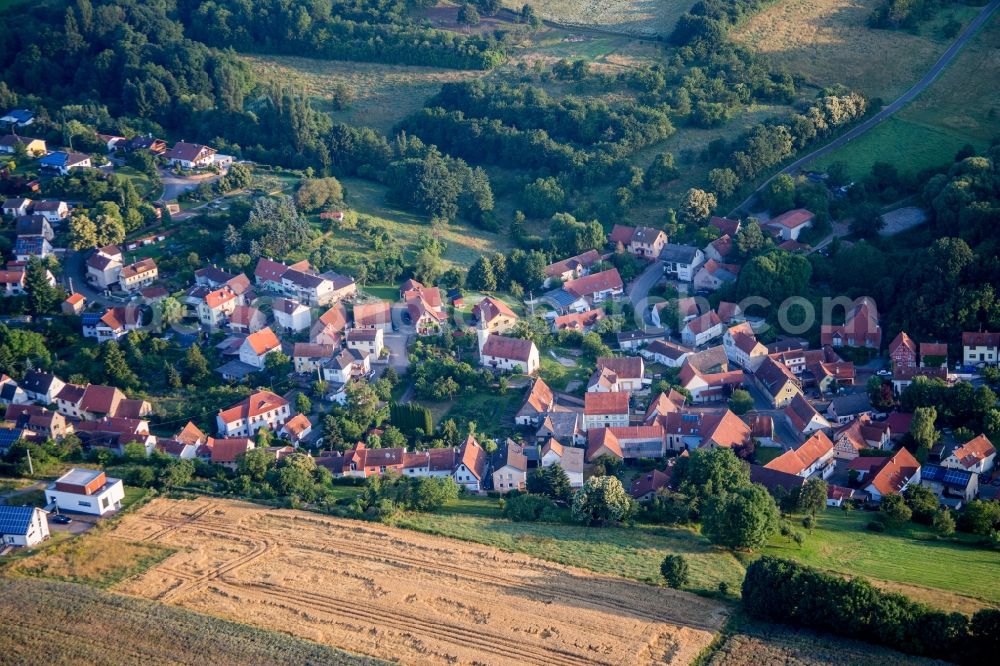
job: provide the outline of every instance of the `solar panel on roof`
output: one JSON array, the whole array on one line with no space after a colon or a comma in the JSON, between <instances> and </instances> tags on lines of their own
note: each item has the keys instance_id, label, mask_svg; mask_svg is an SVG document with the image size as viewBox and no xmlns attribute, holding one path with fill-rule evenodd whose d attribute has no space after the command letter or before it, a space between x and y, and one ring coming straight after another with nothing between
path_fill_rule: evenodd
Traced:
<instances>
[{"instance_id":1,"label":"solar panel on roof","mask_svg":"<svg viewBox=\"0 0 1000 666\"><path fill-rule=\"evenodd\" d=\"M0 449L9 449L13 444L15 442L23 436L23 430L18 428L11 428L9 429L0 429Z\"/></svg>"},{"instance_id":2,"label":"solar panel on roof","mask_svg":"<svg viewBox=\"0 0 1000 666\"><path fill-rule=\"evenodd\" d=\"M34 507L28 506L10 506L0 505L0 534L12 534L23 535L27 533L34 511Z\"/></svg>"}]
</instances>

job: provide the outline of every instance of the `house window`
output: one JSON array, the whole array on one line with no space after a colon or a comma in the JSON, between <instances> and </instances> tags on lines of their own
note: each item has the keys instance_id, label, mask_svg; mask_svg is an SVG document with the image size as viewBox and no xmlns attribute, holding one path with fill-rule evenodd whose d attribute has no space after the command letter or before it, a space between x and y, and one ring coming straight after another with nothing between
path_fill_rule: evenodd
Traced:
<instances>
[{"instance_id":1,"label":"house window","mask_svg":"<svg viewBox=\"0 0 1000 666\"><path fill-rule=\"evenodd\" d=\"M108 508L109 504L109 501L107 497L101 499L101 504L102 508Z\"/></svg>"},{"instance_id":2,"label":"house window","mask_svg":"<svg viewBox=\"0 0 1000 666\"><path fill-rule=\"evenodd\" d=\"M78 501L78 505L81 506L90 507L92 506L90 502L84 501L80 500L82 501Z\"/></svg>"}]
</instances>

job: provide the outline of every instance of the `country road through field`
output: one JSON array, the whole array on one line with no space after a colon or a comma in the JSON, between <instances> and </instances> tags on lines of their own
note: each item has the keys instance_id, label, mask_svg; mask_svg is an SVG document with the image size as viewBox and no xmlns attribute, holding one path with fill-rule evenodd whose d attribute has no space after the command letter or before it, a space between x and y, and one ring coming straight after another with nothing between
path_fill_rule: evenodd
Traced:
<instances>
[{"instance_id":1,"label":"country road through field","mask_svg":"<svg viewBox=\"0 0 1000 666\"><path fill-rule=\"evenodd\" d=\"M984 6L977 16L968 24L958 37L933 66L917 83L895 100L881 109L878 113L831 142L798 159L774 174L763 183L745 200L726 216L732 218L741 212L748 213L748 207L760 192L775 178L780 175L793 173L810 162L839 148L877 126L904 107L928 87L952 61L985 23L1000 5L1000 0L994 0L989 4Z\"/></svg>"}]
</instances>

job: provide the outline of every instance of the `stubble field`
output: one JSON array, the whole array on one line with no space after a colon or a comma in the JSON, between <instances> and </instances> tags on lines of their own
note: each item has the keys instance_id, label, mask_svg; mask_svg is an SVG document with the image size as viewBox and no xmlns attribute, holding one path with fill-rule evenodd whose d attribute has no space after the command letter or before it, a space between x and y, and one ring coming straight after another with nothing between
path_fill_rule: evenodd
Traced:
<instances>
[{"instance_id":1,"label":"stubble field","mask_svg":"<svg viewBox=\"0 0 1000 666\"><path fill-rule=\"evenodd\" d=\"M118 591L257 626L280 628L292 634L359 653L415 664L455 663L608 664L688 663L709 643L724 619L725 608L712 600L592 573L486 547L375 525L228 501L173 501L160 498L120 521L109 537L135 542L153 542L178 551L141 575L116 586Z\"/></svg>"}]
</instances>

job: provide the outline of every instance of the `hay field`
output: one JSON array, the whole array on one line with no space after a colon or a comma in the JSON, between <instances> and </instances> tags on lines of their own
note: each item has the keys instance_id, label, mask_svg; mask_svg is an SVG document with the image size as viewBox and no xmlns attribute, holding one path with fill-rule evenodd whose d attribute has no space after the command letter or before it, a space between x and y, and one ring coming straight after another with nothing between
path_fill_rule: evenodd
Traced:
<instances>
[{"instance_id":1,"label":"hay field","mask_svg":"<svg viewBox=\"0 0 1000 666\"><path fill-rule=\"evenodd\" d=\"M8 664L78 666L122 666L172 664L210 664L214 666L323 664L331 666L380 666L386 662L344 653L335 649L273 631L251 627L145 600L114 594L88 586L62 582L0 577L0 656L0 662Z\"/></svg>"},{"instance_id":2,"label":"hay field","mask_svg":"<svg viewBox=\"0 0 1000 666\"><path fill-rule=\"evenodd\" d=\"M536 0L531 3L540 17L562 24L597 28L608 31L647 36L656 35L669 35L673 29L678 17L694 5L694 0ZM520 0L503 0L503 6L519 12L524 3Z\"/></svg>"},{"instance_id":3,"label":"hay field","mask_svg":"<svg viewBox=\"0 0 1000 666\"><path fill-rule=\"evenodd\" d=\"M300 637L374 656L414 664L470 663L485 664L537 663L555 665L689 663L712 639L724 619L725 608L713 601L678 592L595 574L481 546L376 525L230 501L157 499L120 522L108 537L132 541L152 542L180 550L157 566L117 586L118 591L257 626L281 627Z\"/></svg>"},{"instance_id":4,"label":"hay field","mask_svg":"<svg viewBox=\"0 0 1000 666\"><path fill-rule=\"evenodd\" d=\"M953 41L940 35L940 24L952 16L964 25L977 12L976 8L956 6L942 10L934 20L923 26L917 35L902 31L876 30L868 27L866 21L879 0L781 0L768 6L733 33L734 39L770 56L775 65L786 67L792 74L802 74L809 84L820 87L841 83L868 95L889 100L901 94L922 76Z\"/></svg>"}]
</instances>

